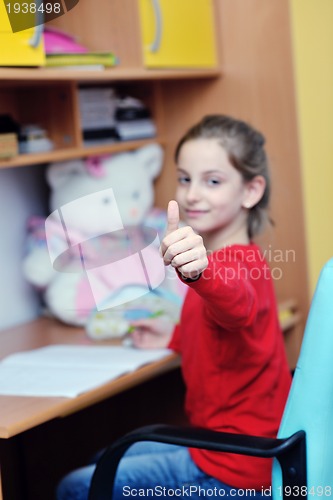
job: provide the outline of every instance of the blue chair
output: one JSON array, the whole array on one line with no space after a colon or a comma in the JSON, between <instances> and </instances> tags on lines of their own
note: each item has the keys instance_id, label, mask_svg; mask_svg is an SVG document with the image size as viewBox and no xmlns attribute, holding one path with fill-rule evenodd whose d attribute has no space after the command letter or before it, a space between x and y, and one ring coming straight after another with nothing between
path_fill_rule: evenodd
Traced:
<instances>
[{"instance_id":1,"label":"blue chair","mask_svg":"<svg viewBox=\"0 0 333 500\"><path fill-rule=\"evenodd\" d=\"M332 431L333 409L333 257L322 269L315 292L308 317L299 358L278 434L276 439L224 433L189 427L182 428L165 425L157 425L142 427L122 437L106 450L98 463L92 479L89 500L108 500L112 498L113 483L119 461L129 446L138 441L154 441L212 450L266 458L274 458L272 477L272 494L274 500L308 498L312 500L320 497L322 500L333 495L333 435Z\"/></svg>"}]
</instances>

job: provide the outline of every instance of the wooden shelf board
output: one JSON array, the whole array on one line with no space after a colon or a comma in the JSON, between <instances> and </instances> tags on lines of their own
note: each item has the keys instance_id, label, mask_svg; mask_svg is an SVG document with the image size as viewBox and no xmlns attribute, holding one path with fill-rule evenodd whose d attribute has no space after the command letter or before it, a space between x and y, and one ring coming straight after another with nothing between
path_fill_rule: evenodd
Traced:
<instances>
[{"instance_id":1,"label":"wooden shelf board","mask_svg":"<svg viewBox=\"0 0 333 500\"><path fill-rule=\"evenodd\" d=\"M0 160L0 168L8 168L26 166L30 165L48 163L58 161L64 161L72 159L88 157L89 156L106 154L111 153L116 153L136 149L148 144L157 143L164 145L166 141L159 137L149 139L111 143L79 148L79 147L60 149L42 153L26 154L19 155L7 160Z\"/></svg>"},{"instance_id":2,"label":"wooden shelf board","mask_svg":"<svg viewBox=\"0 0 333 500\"><path fill-rule=\"evenodd\" d=\"M31 81L36 82L74 81L83 82L98 82L115 80L131 80L135 81L140 80L156 80L179 79L208 78L216 78L221 76L221 72L219 68L195 69L155 69L133 68L115 67L102 70L83 70L59 68L16 68L2 67L0 70L0 83L16 81L15 83Z\"/></svg>"}]
</instances>

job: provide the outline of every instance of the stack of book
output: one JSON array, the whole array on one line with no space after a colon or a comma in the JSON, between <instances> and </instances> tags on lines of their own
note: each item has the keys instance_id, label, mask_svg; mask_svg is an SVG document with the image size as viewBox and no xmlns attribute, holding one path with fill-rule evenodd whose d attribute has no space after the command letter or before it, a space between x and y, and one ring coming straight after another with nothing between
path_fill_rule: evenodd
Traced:
<instances>
[{"instance_id":1,"label":"stack of book","mask_svg":"<svg viewBox=\"0 0 333 500\"><path fill-rule=\"evenodd\" d=\"M118 101L115 117L116 119L116 128L121 140L132 140L156 137L156 127L149 110L140 100L132 97L127 97L119 100Z\"/></svg>"},{"instance_id":2,"label":"stack of book","mask_svg":"<svg viewBox=\"0 0 333 500\"><path fill-rule=\"evenodd\" d=\"M79 103L84 144L88 146L119 140L119 136L117 132L115 120L115 112L117 104L117 98L115 90L111 87L83 87L79 89Z\"/></svg>"},{"instance_id":3,"label":"stack of book","mask_svg":"<svg viewBox=\"0 0 333 500\"><path fill-rule=\"evenodd\" d=\"M151 138L156 136L156 127L149 110L140 100L132 97L127 97L119 98L114 88L110 87L101 86L99 87L81 87L79 90L79 103L84 143L87 146L120 140L123 141Z\"/></svg>"},{"instance_id":4,"label":"stack of book","mask_svg":"<svg viewBox=\"0 0 333 500\"><path fill-rule=\"evenodd\" d=\"M102 69L114 66L118 63L117 59L113 52L107 51L92 51L87 47L77 42L74 36L59 29L51 26L45 26L43 35L46 58L45 65L48 67L59 68L59 67L71 69Z\"/></svg>"}]
</instances>

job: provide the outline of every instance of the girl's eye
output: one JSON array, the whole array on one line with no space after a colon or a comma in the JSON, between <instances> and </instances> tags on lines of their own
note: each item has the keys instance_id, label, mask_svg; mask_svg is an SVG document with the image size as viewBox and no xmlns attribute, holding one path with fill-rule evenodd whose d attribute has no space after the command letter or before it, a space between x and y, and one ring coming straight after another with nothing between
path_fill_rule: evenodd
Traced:
<instances>
[{"instance_id":1,"label":"girl's eye","mask_svg":"<svg viewBox=\"0 0 333 500\"><path fill-rule=\"evenodd\" d=\"M140 196L140 192L138 191L134 191L132 194L132 198L136 200L137 198L138 200Z\"/></svg>"},{"instance_id":2,"label":"girl's eye","mask_svg":"<svg viewBox=\"0 0 333 500\"><path fill-rule=\"evenodd\" d=\"M221 184L221 180L216 178L210 178L207 180L207 184L211 186L221 185L219 184Z\"/></svg>"},{"instance_id":3,"label":"girl's eye","mask_svg":"<svg viewBox=\"0 0 333 500\"><path fill-rule=\"evenodd\" d=\"M190 182L190 178L186 176L179 176L178 179L178 183L181 184L186 184Z\"/></svg>"}]
</instances>

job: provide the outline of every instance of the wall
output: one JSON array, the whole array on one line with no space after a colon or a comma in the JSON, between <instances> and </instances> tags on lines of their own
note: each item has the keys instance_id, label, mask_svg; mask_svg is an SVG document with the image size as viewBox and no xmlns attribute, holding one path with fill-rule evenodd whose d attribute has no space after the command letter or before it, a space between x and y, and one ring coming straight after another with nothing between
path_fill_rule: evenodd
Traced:
<instances>
[{"instance_id":1,"label":"wall","mask_svg":"<svg viewBox=\"0 0 333 500\"><path fill-rule=\"evenodd\" d=\"M305 203L306 237L306 242L308 254L308 265L311 293L314 289L321 268L326 261L333 256L333 234L332 230L333 202L332 190L333 184L333 34L332 26L333 20L333 0L291 0L291 11L295 74L300 138L300 148L302 160L303 178L303 190Z\"/></svg>"},{"instance_id":2,"label":"wall","mask_svg":"<svg viewBox=\"0 0 333 500\"><path fill-rule=\"evenodd\" d=\"M0 232L1 236L0 247L0 330L33 319L38 314L39 302L36 294L32 292L30 287L25 281L21 271L21 264L24 251L26 230L25 226L28 215L45 213L45 203L41 194L45 190L43 184L43 166L26 168L0 169Z\"/></svg>"}]
</instances>

